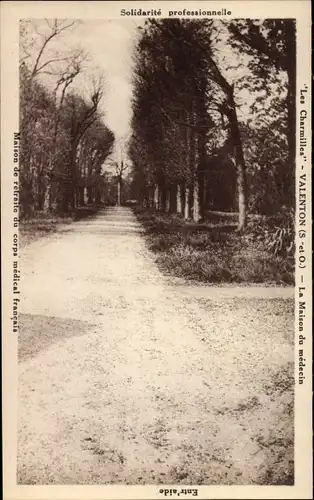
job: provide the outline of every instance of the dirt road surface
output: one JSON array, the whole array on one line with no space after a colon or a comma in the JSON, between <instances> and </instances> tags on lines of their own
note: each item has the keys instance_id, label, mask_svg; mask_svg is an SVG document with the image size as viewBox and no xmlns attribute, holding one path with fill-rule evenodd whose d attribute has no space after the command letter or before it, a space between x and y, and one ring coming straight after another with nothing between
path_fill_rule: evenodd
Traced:
<instances>
[{"instance_id":1,"label":"dirt road surface","mask_svg":"<svg viewBox=\"0 0 314 500\"><path fill-rule=\"evenodd\" d=\"M112 208L92 218L66 226L61 232L31 244L21 251L21 291L19 349L18 464L18 483L23 484L232 484L290 483L293 463L292 430L293 297L291 289L263 288L224 288L189 285L162 275L146 247L141 226L128 208Z\"/></svg>"}]
</instances>

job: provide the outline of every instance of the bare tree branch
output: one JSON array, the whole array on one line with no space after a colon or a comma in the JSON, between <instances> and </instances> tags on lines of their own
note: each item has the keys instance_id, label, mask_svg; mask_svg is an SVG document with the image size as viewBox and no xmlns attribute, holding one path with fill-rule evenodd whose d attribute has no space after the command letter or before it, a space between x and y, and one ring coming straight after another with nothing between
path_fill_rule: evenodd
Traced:
<instances>
[{"instance_id":1,"label":"bare tree branch","mask_svg":"<svg viewBox=\"0 0 314 500\"><path fill-rule=\"evenodd\" d=\"M72 56L66 56L68 57L64 57L52 59L46 62L39 67L37 69L37 74L44 68L48 65L53 63L56 62L60 62L72 60Z\"/></svg>"},{"instance_id":2,"label":"bare tree branch","mask_svg":"<svg viewBox=\"0 0 314 500\"><path fill-rule=\"evenodd\" d=\"M46 21L51 30L50 34L45 36L40 33L34 25L35 32L43 38L43 42L41 47L36 58L34 66L31 72L31 78L34 78L40 71L42 69L56 60L51 60L41 65L42 57L49 42L66 30L70 29L71 27L75 25L75 21L63 26L61 22L60 24L56 18L52 27L51 27L47 19ZM62 59L65 60L65 58Z\"/></svg>"}]
</instances>

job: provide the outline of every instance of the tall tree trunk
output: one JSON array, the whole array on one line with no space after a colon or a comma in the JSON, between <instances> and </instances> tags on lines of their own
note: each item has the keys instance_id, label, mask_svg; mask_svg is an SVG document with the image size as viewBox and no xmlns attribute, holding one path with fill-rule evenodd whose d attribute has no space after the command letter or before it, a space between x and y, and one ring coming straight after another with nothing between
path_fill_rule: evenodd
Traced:
<instances>
[{"instance_id":1,"label":"tall tree trunk","mask_svg":"<svg viewBox=\"0 0 314 500\"><path fill-rule=\"evenodd\" d=\"M205 176L206 154L206 137L203 130L201 128L197 142L198 165L197 176L199 192L198 191L199 209L199 220L205 220Z\"/></svg>"},{"instance_id":2,"label":"tall tree trunk","mask_svg":"<svg viewBox=\"0 0 314 500\"><path fill-rule=\"evenodd\" d=\"M182 206L182 190L181 185L179 182L176 187L177 191L176 194L176 210L178 214L182 214L183 207Z\"/></svg>"},{"instance_id":3,"label":"tall tree trunk","mask_svg":"<svg viewBox=\"0 0 314 500\"><path fill-rule=\"evenodd\" d=\"M100 186L97 186L96 189L95 199L96 205L100 205L101 201L101 195Z\"/></svg>"},{"instance_id":4,"label":"tall tree trunk","mask_svg":"<svg viewBox=\"0 0 314 500\"><path fill-rule=\"evenodd\" d=\"M120 206L121 206L121 180L122 179L118 178L117 189L117 205Z\"/></svg>"},{"instance_id":5,"label":"tall tree trunk","mask_svg":"<svg viewBox=\"0 0 314 500\"><path fill-rule=\"evenodd\" d=\"M92 187L90 186L87 187L88 199L88 204L92 204L93 202L93 198Z\"/></svg>"},{"instance_id":6,"label":"tall tree trunk","mask_svg":"<svg viewBox=\"0 0 314 500\"><path fill-rule=\"evenodd\" d=\"M49 154L47 164L47 168L46 166L45 173L43 170L43 183L45 184L45 188L43 196L43 210L48 213L52 210L52 178L51 174L52 170L52 161L53 157L52 155L52 151L50 151Z\"/></svg>"},{"instance_id":7,"label":"tall tree trunk","mask_svg":"<svg viewBox=\"0 0 314 500\"><path fill-rule=\"evenodd\" d=\"M181 213L184 218L185 210L185 189L186 183L184 180L181 185L181 199L182 209Z\"/></svg>"},{"instance_id":8,"label":"tall tree trunk","mask_svg":"<svg viewBox=\"0 0 314 500\"><path fill-rule=\"evenodd\" d=\"M83 188L84 194L84 204L85 206L88 202L88 189L86 186Z\"/></svg>"},{"instance_id":9,"label":"tall tree trunk","mask_svg":"<svg viewBox=\"0 0 314 500\"><path fill-rule=\"evenodd\" d=\"M190 211L190 189L188 185L186 183L185 188L185 193L184 213L184 217L185 219L189 219Z\"/></svg>"},{"instance_id":10,"label":"tall tree trunk","mask_svg":"<svg viewBox=\"0 0 314 500\"><path fill-rule=\"evenodd\" d=\"M158 209L159 211L163 211L163 195L162 190L159 185L159 189L158 204Z\"/></svg>"},{"instance_id":11,"label":"tall tree trunk","mask_svg":"<svg viewBox=\"0 0 314 500\"><path fill-rule=\"evenodd\" d=\"M170 211L170 190L168 187L166 190L166 212L169 213Z\"/></svg>"},{"instance_id":12,"label":"tall tree trunk","mask_svg":"<svg viewBox=\"0 0 314 500\"><path fill-rule=\"evenodd\" d=\"M79 202L80 206L84 206L85 205L84 192L84 188L85 187L81 186L79 188Z\"/></svg>"},{"instance_id":13,"label":"tall tree trunk","mask_svg":"<svg viewBox=\"0 0 314 500\"><path fill-rule=\"evenodd\" d=\"M216 81L226 93L227 101L224 112L228 119L230 127L231 137L233 141L234 155L234 160L237 172L238 200L239 213L238 230L240 232L245 228L247 213L247 193L246 170L239 127L234 99L234 86L229 84L222 74L220 72L217 66L213 60L211 60L211 65Z\"/></svg>"},{"instance_id":14,"label":"tall tree trunk","mask_svg":"<svg viewBox=\"0 0 314 500\"><path fill-rule=\"evenodd\" d=\"M148 188L148 204L149 208L153 208L154 204L154 187L153 185L149 185Z\"/></svg>"},{"instance_id":15,"label":"tall tree trunk","mask_svg":"<svg viewBox=\"0 0 314 500\"><path fill-rule=\"evenodd\" d=\"M65 211L68 212L69 206L70 206L72 210L75 210L77 205L77 174L76 167L77 169L76 161L78 142L75 137L72 141L71 146L70 159L67 172L67 176L66 191L64 203L65 207Z\"/></svg>"},{"instance_id":16,"label":"tall tree trunk","mask_svg":"<svg viewBox=\"0 0 314 500\"><path fill-rule=\"evenodd\" d=\"M154 207L157 211L158 210L159 200L159 188L158 184L155 184L154 189Z\"/></svg>"},{"instance_id":17,"label":"tall tree trunk","mask_svg":"<svg viewBox=\"0 0 314 500\"><path fill-rule=\"evenodd\" d=\"M47 184L44 196L44 202L43 207L44 211L48 213L51 211L52 207L52 187L51 180L48 176L47 178Z\"/></svg>"},{"instance_id":18,"label":"tall tree trunk","mask_svg":"<svg viewBox=\"0 0 314 500\"><path fill-rule=\"evenodd\" d=\"M194 176L194 180L192 188L193 195L192 212L192 217L195 222L199 222L200 218L200 157L200 142L201 144L200 130L197 128L193 134L193 171L195 172ZM196 113L193 117L194 127L197 127L199 118Z\"/></svg>"},{"instance_id":19,"label":"tall tree trunk","mask_svg":"<svg viewBox=\"0 0 314 500\"><path fill-rule=\"evenodd\" d=\"M234 148L234 159L237 172L238 201L239 218L238 223L238 231L241 232L245 228L247 215L247 192L246 169L242 147L242 143L240 133L236 111L233 94L233 88L231 87L228 97L228 117L230 125L230 129Z\"/></svg>"},{"instance_id":20,"label":"tall tree trunk","mask_svg":"<svg viewBox=\"0 0 314 500\"><path fill-rule=\"evenodd\" d=\"M199 197L200 193L199 188L199 182L198 178L196 178L193 185L193 209L192 213L193 219L195 222L199 222L200 218L200 205L199 201L200 201Z\"/></svg>"},{"instance_id":21,"label":"tall tree trunk","mask_svg":"<svg viewBox=\"0 0 314 500\"><path fill-rule=\"evenodd\" d=\"M58 107L55 101L55 110L53 119L54 123L53 126L53 131L52 144L51 149L49 153L48 166L46 176L46 188L44 200L44 212L51 212L52 210L53 203L57 202L54 198L54 190L52 184L52 176L54 168L54 164L56 151L57 140L58 128L60 117L60 112L62 101Z\"/></svg>"},{"instance_id":22,"label":"tall tree trunk","mask_svg":"<svg viewBox=\"0 0 314 500\"><path fill-rule=\"evenodd\" d=\"M199 220L204 220L205 218L205 175L204 168L202 165L199 174Z\"/></svg>"},{"instance_id":23,"label":"tall tree trunk","mask_svg":"<svg viewBox=\"0 0 314 500\"><path fill-rule=\"evenodd\" d=\"M37 189L37 192L36 207L39 211L43 210L43 206L45 191L45 184L43 170L42 164L39 159L39 162L38 159L38 154L37 157L37 162L36 181L35 185Z\"/></svg>"}]
</instances>

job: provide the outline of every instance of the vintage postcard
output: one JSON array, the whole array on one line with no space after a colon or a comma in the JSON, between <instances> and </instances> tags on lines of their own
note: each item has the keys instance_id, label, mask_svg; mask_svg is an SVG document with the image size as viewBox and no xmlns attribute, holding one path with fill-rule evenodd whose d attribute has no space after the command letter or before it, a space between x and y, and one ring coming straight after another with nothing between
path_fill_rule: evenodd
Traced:
<instances>
[{"instance_id":1,"label":"vintage postcard","mask_svg":"<svg viewBox=\"0 0 314 500\"><path fill-rule=\"evenodd\" d=\"M5 500L36 500L219 499L311 499L312 490L311 185L311 9L309 1L148 1L2 2L1 12L1 166L4 496Z\"/></svg>"}]
</instances>

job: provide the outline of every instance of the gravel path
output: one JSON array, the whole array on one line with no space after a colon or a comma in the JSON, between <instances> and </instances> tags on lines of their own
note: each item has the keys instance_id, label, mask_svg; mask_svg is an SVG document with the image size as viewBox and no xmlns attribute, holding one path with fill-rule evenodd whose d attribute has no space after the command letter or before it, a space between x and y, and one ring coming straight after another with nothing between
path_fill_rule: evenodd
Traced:
<instances>
[{"instance_id":1,"label":"gravel path","mask_svg":"<svg viewBox=\"0 0 314 500\"><path fill-rule=\"evenodd\" d=\"M67 226L62 232L38 241L23 249L21 257L21 289L19 355L19 429L18 482L22 484L257 484L264 482L289 481L293 457L292 445L292 395L289 388L293 359L293 302L291 289L246 289L190 287L177 280L163 276L156 267L153 255L146 249L141 227L128 208L113 208L90 219Z\"/></svg>"}]
</instances>

